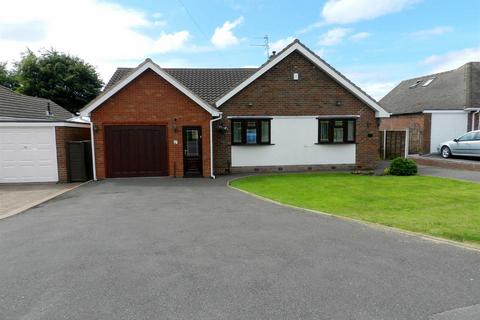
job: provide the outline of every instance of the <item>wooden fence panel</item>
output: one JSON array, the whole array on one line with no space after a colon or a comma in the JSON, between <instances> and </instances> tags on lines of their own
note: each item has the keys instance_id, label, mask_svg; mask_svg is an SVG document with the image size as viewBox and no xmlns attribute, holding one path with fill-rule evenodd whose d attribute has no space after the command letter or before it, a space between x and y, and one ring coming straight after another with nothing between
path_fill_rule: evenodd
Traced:
<instances>
[{"instance_id":1,"label":"wooden fence panel","mask_svg":"<svg viewBox=\"0 0 480 320\"><path fill-rule=\"evenodd\" d=\"M397 157L405 157L406 137L406 131L380 131L380 157L385 160L389 160L393 159Z\"/></svg>"}]
</instances>

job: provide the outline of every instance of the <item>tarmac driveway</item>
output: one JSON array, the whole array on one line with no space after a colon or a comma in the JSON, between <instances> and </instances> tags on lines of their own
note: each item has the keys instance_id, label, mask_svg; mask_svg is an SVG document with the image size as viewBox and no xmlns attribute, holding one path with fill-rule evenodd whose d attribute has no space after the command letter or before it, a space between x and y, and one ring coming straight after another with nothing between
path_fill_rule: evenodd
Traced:
<instances>
[{"instance_id":1,"label":"tarmac driveway","mask_svg":"<svg viewBox=\"0 0 480 320\"><path fill-rule=\"evenodd\" d=\"M120 179L88 184L22 214L0 221L0 319L300 319L478 319L480 298L480 253L335 218L307 213L269 203L225 187L226 180L148 178L144 179Z\"/></svg>"}]
</instances>

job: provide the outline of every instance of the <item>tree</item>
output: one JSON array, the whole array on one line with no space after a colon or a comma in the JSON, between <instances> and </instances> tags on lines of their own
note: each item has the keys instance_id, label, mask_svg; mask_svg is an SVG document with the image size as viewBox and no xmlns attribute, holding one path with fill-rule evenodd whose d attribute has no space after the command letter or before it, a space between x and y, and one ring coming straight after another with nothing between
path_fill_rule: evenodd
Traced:
<instances>
[{"instance_id":1,"label":"tree","mask_svg":"<svg viewBox=\"0 0 480 320\"><path fill-rule=\"evenodd\" d=\"M18 82L16 78L15 73L7 69L7 63L5 62L0 62L0 85L4 86L13 90L15 90L18 86Z\"/></svg>"},{"instance_id":2,"label":"tree","mask_svg":"<svg viewBox=\"0 0 480 320\"><path fill-rule=\"evenodd\" d=\"M103 83L100 79L98 74L93 66L76 57L52 49L41 52L38 56L30 50L23 53L20 61L15 64L15 77L18 81L18 87L16 91L27 95L40 97L50 99L74 114L100 93Z\"/></svg>"}]
</instances>

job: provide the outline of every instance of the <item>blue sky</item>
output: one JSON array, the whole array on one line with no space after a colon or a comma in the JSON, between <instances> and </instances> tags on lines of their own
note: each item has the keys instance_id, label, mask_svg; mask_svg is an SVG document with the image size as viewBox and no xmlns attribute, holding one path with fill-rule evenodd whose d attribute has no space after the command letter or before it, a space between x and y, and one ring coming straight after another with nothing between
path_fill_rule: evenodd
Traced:
<instances>
[{"instance_id":1,"label":"blue sky","mask_svg":"<svg viewBox=\"0 0 480 320\"><path fill-rule=\"evenodd\" d=\"M278 50L296 37L375 97L379 98L401 80L422 74L455 68L468 61L480 61L480 0L350 0L294 1L215 0L209 1L187 0L158 1L136 0L79 0L75 1L55 0L34 1L30 0L18 0L1 5L7 8L0 13L0 61L14 61L27 46L33 50L53 47L79 56L97 67L105 82L117 66L135 66L148 56L164 67L239 67L260 65L267 59L263 48L251 45L263 43L261 37L268 34L272 49Z\"/></svg>"}]
</instances>

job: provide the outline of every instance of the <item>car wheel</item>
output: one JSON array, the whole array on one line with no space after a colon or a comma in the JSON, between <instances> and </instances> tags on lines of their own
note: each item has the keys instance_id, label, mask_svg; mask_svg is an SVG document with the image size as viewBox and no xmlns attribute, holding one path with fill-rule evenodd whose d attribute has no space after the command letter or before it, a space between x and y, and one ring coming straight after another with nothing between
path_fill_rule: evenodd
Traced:
<instances>
[{"instance_id":1,"label":"car wheel","mask_svg":"<svg viewBox=\"0 0 480 320\"><path fill-rule=\"evenodd\" d=\"M444 158L449 158L451 155L451 151L449 147L447 146L443 146L441 150L441 156Z\"/></svg>"}]
</instances>

